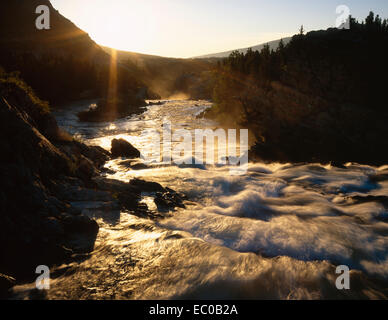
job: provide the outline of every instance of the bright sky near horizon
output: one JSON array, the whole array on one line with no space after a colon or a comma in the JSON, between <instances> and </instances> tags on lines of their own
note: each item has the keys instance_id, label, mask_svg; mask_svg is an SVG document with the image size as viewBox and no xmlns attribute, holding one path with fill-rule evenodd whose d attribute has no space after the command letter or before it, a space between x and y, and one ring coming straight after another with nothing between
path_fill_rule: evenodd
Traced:
<instances>
[{"instance_id":1,"label":"bright sky near horizon","mask_svg":"<svg viewBox=\"0 0 388 320\"><path fill-rule=\"evenodd\" d=\"M373 11L383 17L388 19L388 0L271 0L110 0L51 0L52 4L59 12L85 31L99 44L122 50L172 57L181 57L185 58L252 46L296 34L303 23L306 31L322 29L335 26L337 16L336 7L343 4L348 6L351 14L359 20L363 20L369 12Z\"/></svg>"}]
</instances>

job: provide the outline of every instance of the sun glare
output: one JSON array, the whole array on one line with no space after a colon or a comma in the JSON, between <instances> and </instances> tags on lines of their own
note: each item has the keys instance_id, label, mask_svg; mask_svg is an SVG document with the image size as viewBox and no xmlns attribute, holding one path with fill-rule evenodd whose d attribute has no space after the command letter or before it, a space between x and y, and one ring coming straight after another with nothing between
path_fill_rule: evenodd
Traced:
<instances>
[{"instance_id":1,"label":"sun glare","mask_svg":"<svg viewBox=\"0 0 388 320\"><path fill-rule=\"evenodd\" d=\"M76 25L87 32L95 42L101 45L121 50L172 57L181 57L185 58L246 47L289 36L290 34L281 30L266 30L261 26L245 26L249 28L243 33L239 32L242 27L233 18L233 11L227 14L215 8L209 8L208 12L197 12L192 8L198 6L184 1L165 1L149 0L145 1L127 0L113 0L109 1L93 0L84 0L80 1L70 0L51 0L54 7L58 9L60 13L71 19Z\"/></svg>"},{"instance_id":2,"label":"sun glare","mask_svg":"<svg viewBox=\"0 0 388 320\"><path fill-rule=\"evenodd\" d=\"M126 5L116 7L114 14L107 14L104 18L104 24L91 22L90 34L97 43L118 49L124 50L129 48L133 48L133 51L139 51L143 52L151 49L150 44L156 40L154 37L154 27L156 20L154 16L154 20L149 18L149 15L142 15L142 5L139 5L135 11L131 11ZM107 9L112 10L113 8Z\"/></svg>"},{"instance_id":3,"label":"sun glare","mask_svg":"<svg viewBox=\"0 0 388 320\"><path fill-rule=\"evenodd\" d=\"M71 15L74 22L82 29L89 33L92 39L99 44L117 49L134 51L139 52L146 52L151 49L159 39L155 36L159 19L160 8L155 8L155 3L151 9L149 3L141 1L109 1L109 2L97 0L93 1L87 0L84 1L64 3L59 0L55 0L51 2L62 13Z\"/></svg>"}]
</instances>

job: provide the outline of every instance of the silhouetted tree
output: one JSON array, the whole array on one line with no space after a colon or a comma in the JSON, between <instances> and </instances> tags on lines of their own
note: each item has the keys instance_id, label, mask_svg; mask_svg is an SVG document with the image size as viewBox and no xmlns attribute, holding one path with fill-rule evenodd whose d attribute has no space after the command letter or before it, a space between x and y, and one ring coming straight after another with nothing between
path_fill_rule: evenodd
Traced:
<instances>
[{"instance_id":1,"label":"silhouetted tree","mask_svg":"<svg viewBox=\"0 0 388 320\"><path fill-rule=\"evenodd\" d=\"M378 154L383 137L388 142L388 129L381 119L388 119L386 104L386 81L384 77L388 72L388 21L370 11L365 21L359 22L349 15L350 30L332 29L310 32L305 35L303 26L286 46L282 40L274 52L267 44L259 51L248 50L245 54L235 51L221 63L215 86L213 99L218 113L226 113L253 131L259 141L266 141L266 145L273 145L276 150L293 154L294 159L305 160L301 155L322 158L337 157L341 149L344 156L354 155L357 159ZM355 146L350 141L362 141ZM329 132L339 131L337 135ZM322 141L314 145L314 141ZM309 140L307 147L305 140Z\"/></svg>"},{"instance_id":2,"label":"silhouetted tree","mask_svg":"<svg viewBox=\"0 0 388 320\"><path fill-rule=\"evenodd\" d=\"M374 23L374 13L371 11L365 20L365 25L368 27L372 27Z\"/></svg>"}]
</instances>

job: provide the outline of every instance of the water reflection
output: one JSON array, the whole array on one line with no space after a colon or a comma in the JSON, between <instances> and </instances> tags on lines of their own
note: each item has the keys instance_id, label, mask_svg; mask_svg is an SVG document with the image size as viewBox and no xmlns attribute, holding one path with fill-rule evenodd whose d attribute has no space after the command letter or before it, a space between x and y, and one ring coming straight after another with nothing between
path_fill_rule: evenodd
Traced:
<instances>
[{"instance_id":1,"label":"water reflection","mask_svg":"<svg viewBox=\"0 0 388 320\"><path fill-rule=\"evenodd\" d=\"M125 181L136 177L156 182L187 194L186 207L167 214L165 219L154 221L137 217L129 213L91 206L83 208L97 219L101 227L92 257L84 262L61 267L68 270L55 279L47 298L93 299L98 298L111 299L222 298L279 298L283 299L316 298L388 298L388 276L388 166L378 168L348 163L344 169L330 166L297 164L270 164L252 163L247 174L242 176L229 176L229 167L206 165L202 167L167 165L156 161L141 168L141 160L135 169L124 159L116 159L106 163L108 177ZM87 124L77 122L73 115L80 108L56 114L61 126L71 126L71 132L78 134L89 143L109 149L112 138L124 138L140 149L147 144L147 132L159 128L166 118L177 128L215 128L215 122L196 118L210 103L193 101L172 101L162 105L152 106L142 115L103 124ZM340 291L335 288L335 267L338 263L351 267L351 290ZM142 201L149 209L157 211L153 194L142 194ZM17 287L17 295L25 296L29 286Z\"/></svg>"}]
</instances>

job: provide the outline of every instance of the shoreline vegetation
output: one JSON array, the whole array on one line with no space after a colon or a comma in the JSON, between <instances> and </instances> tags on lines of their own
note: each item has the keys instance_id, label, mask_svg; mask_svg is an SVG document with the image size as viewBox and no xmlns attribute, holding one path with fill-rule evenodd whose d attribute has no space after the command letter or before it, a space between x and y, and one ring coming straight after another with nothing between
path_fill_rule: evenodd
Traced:
<instances>
[{"instance_id":1,"label":"shoreline vegetation","mask_svg":"<svg viewBox=\"0 0 388 320\"><path fill-rule=\"evenodd\" d=\"M234 52L226 59L218 63L213 98L214 106L205 112L204 116L217 120L222 123L247 128L255 135L256 143L251 149L251 155L258 160L265 161L334 163L340 165L349 162L377 165L385 165L388 158L388 115L386 85L388 70L388 21L371 12L362 23L349 16L350 30L331 29L297 34L286 46L281 41L277 50L271 50L266 45L260 52L249 50L245 53Z\"/></svg>"}]
</instances>

